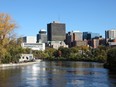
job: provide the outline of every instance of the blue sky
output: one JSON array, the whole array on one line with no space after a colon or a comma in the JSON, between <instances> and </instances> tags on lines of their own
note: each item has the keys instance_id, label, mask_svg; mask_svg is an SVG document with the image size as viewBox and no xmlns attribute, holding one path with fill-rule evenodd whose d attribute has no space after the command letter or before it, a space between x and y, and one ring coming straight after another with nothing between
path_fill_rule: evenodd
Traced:
<instances>
[{"instance_id":1,"label":"blue sky","mask_svg":"<svg viewBox=\"0 0 116 87\"><path fill-rule=\"evenodd\" d=\"M35 36L41 28L42 29L47 29L47 24L53 21L59 21L66 24L66 31L78 30L82 32L87 31L95 33L99 33L104 36L105 30L112 29L116 28L116 0L0 0L0 13L7 13L13 17L13 18L16 22L18 26L17 30L16 28L16 32L18 35L25 36Z\"/></svg>"}]
</instances>

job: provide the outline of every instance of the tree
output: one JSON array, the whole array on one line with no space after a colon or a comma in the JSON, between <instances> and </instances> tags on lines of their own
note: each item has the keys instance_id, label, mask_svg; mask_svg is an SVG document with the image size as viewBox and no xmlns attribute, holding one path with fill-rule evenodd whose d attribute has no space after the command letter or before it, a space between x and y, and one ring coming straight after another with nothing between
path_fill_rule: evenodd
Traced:
<instances>
[{"instance_id":1,"label":"tree","mask_svg":"<svg viewBox=\"0 0 116 87\"><path fill-rule=\"evenodd\" d=\"M114 66L115 65L116 67L116 48L112 48L108 51L107 56L107 62L110 66Z\"/></svg>"},{"instance_id":2,"label":"tree","mask_svg":"<svg viewBox=\"0 0 116 87\"><path fill-rule=\"evenodd\" d=\"M0 63L2 59L6 57L9 57L8 54L9 56L9 53L7 49L10 41L11 41L12 38L10 37L14 34L12 32L16 27L16 25L12 19L9 15L4 13L0 13L0 51L1 49L0 56Z\"/></svg>"},{"instance_id":3,"label":"tree","mask_svg":"<svg viewBox=\"0 0 116 87\"><path fill-rule=\"evenodd\" d=\"M57 50L53 48L47 48L45 51L46 54L47 52L49 56L47 57L50 58L54 58L54 52Z\"/></svg>"},{"instance_id":4,"label":"tree","mask_svg":"<svg viewBox=\"0 0 116 87\"><path fill-rule=\"evenodd\" d=\"M48 57L49 55L43 51L33 50L32 52L35 58L38 59L43 59Z\"/></svg>"},{"instance_id":5,"label":"tree","mask_svg":"<svg viewBox=\"0 0 116 87\"><path fill-rule=\"evenodd\" d=\"M0 13L0 37L1 45L3 43L4 39L9 37L11 32L15 29L16 25L8 14Z\"/></svg>"},{"instance_id":6,"label":"tree","mask_svg":"<svg viewBox=\"0 0 116 87\"><path fill-rule=\"evenodd\" d=\"M78 53L79 51L80 50L76 47L72 47L70 49L72 54L73 53Z\"/></svg>"},{"instance_id":7,"label":"tree","mask_svg":"<svg viewBox=\"0 0 116 87\"><path fill-rule=\"evenodd\" d=\"M71 48L61 47L57 50L61 51L61 52L62 55L60 55L66 59L70 57L71 50L69 49Z\"/></svg>"}]
</instances>

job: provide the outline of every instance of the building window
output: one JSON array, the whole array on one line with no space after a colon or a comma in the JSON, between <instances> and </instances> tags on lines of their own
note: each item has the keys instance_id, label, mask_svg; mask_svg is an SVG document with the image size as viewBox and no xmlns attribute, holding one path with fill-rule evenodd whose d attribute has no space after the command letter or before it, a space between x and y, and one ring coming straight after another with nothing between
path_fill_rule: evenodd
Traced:
<instances>
[{"instance_id":1,"label":"building window","mask_svg":"<svg viewBox=\"0 0 116 87\"><path fill-rule=\"evenodd\" d=\"M21 58L24 59L24 56Z\"/></svg>"},{"instance_id":2,"label":"building window","mask_svg":"<svg viewBox=\"0 0 116 87\"><path fill-rule=\"evenodd\" d=\"M32 59L32 56L29 56L30 59Z\"/></svg>"},{"instance_id":3,"label":"building window","mask_svg":"<svg viewBox=\"0 0 116 87\"><path fill-rule=\"evenodd\" d=\"M28 57L25 58L28 59Z\"/></svg>"}]
</instances>

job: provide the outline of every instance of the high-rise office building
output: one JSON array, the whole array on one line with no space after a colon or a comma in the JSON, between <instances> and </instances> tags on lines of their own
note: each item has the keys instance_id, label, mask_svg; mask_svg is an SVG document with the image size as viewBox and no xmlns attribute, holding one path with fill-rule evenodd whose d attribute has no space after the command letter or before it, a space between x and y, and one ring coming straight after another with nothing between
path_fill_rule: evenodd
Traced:
<instances>
[{"instance_id":1,"label":"high-rise office building","mask_svg":"<svg viewBox=\"0 0 116 87\"><path fill-rule=\"evenodd\" d=\"M91 32L83 32L83 40L88 40L88 34Z\"/></svg>"},{"instance_id":2,"label":"high-rise office building","mask_svg":"<svg viewBox=\"0 0 116 87\"><path fill-rule=\"evenodd\" d=\"M46 30L42 29L39 31L39 34L37 34L37 42L39 42L46 43L47 41L47 37Z\"/></svg>"},{"instance_id":3,"label":"high-rise office building","mask_svg":"<svg viewBox=\"0 0 116 87\"><path fill-rule=\"evenodd\" d=\"M73 31L73 41L82 41L83 39L83 33L79 31Z\"/></svg>"},{"instance_id":4,"label":"high-rise office building","mask_svg":"<svg viewBox=\"0 0 116 87\"><path fill-rule=\"evenodd\" d=\"M116 39L116 29L114 30L106 30L105 33L105 38L108 39Z\"/></svg>"},{"instance_id":5,"label":"high-rise office building","mask_svg":"<svg viewBox=\"0 0 116 87\"><path fill-rule=\"evenodd\" d=\"M64 23L60 23L53 21L53 23L51 23L47 24L47 40L50 41L64 41L66 37L65 33L66 34L65 24Z\"/></svg>"},{"instance_id":6,"label":"high-rise office building","mask_svg":"<svg viewBox=\"0 0 116 87\"><path fill-rule=\"evenodd\" d=\"M83 33L79 31L71 31L73 32L68 32L66 35L66 44L70 47L74 46L74 44L77 40L78 42L83 40Z\"/></svg>"},{"instance_id":7,"label":"high-rise office building","mask_svg":"<svg viewBox=\"0 0 116 87\"><path fill-rule=\"evenodd\" d=\"M66 35L66 39L65 42L70 48L71 46L72 41L73 43L73 33L72 32L68 32Z\"/></svg>"},{"instance_id":8,"label":"high-rise office building","mask_svg":"<svg viewBox=\"0 0 116 87\"><path fill-rule=\"evenodd\" d=\"M83 33L83 40L86 40L84 39L88 40L92 39L96 37L100 37L100 34L98 33L84 32Z\"/></svg>"}]
</instances>

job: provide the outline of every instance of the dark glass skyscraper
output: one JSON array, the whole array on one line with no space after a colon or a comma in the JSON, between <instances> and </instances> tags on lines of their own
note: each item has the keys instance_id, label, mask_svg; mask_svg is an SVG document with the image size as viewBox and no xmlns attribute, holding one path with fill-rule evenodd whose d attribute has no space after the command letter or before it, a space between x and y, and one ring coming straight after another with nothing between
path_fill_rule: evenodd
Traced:
<instances>
[{"instance_id":1,"label":"dark glass skyscraper","mask_svg":"<svg viewBox=\"0 0 116 87\"><path fill-rule=\"evenodd\" d=\"M84 39L89 40L96 37L100 37L100 34L98 33L84 32L83 33L83 40L86 40Z\"/></svg>"},{"instance_id":2,"label":"dark glass skyscraper","mask_svg":"<svg viewBox=\"0 0 116 87\"><path fill-rule=\"evenodd\" d=\"M37 42L39 42L46 43L47 41L47 37L46 30L42 29L44 30L40 30L39 33L38 35L37 33Z\"/></svg>"},{"instance_id":3,"label":"dark glass skyscraper","mask_svg":"<svg viewBox=\"0 0 116 87\"><path fill-rule=\"evenodd\" d=\"M48 41L64 41L66 37L66 33L65 24L64 23L60 23L53 21L53 23L51 23L47 24L47 37Z\"/></svg>"}]
</instances>

